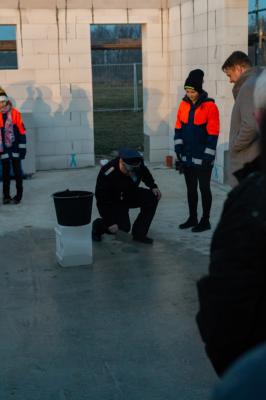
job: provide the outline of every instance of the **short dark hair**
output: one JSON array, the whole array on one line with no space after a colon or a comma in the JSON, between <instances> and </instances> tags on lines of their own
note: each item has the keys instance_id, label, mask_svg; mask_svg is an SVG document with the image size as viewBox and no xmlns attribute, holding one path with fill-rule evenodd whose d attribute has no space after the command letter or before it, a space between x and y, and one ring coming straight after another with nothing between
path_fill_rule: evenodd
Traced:
<instances>
[{"instance_id":1,"label":"short dark hair","mask_svg":"<svg viewBox=\"0 0 266 400\"><path fill-rule=\"evenodd\" d=\"M222 66L222 69L223 71L227 69L227 68L231 68L237 65L243 66L248 68L252 67L252 63L248 55L241 51L234 51L226 60Z\"/></svg>"}]
</instances>

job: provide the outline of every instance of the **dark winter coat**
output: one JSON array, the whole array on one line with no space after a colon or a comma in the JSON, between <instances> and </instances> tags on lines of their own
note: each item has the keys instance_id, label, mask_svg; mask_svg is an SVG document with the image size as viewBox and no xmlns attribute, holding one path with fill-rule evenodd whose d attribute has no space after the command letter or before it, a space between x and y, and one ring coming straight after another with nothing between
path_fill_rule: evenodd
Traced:
<instances>
[{"instance_id":1,"label":"dark winter coat","mask_svg":"<svg viewBox=\"0 0 266 400\"><path fill-rule=\"evenodd\" d=\"M198 291L200 306L197 321L202 338L206 345L206 351L216 371L220 375L226 370L229 365L243 353L257 344L266 340L266 177L259 172L251 175L238 186L231 191L225 204L221 218L212 240L209 274L198 282Z\"/></svg>"}]
</instances>

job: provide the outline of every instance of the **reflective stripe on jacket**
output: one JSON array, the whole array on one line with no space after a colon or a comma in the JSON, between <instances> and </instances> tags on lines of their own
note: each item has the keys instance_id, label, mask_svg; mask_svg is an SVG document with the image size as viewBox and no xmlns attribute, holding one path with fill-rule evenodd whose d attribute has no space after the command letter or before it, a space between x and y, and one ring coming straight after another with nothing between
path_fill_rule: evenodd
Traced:
<instances>
[{"instance_id":1,"label":"reflective stripe on jacket","mask_svg":"<svg viewBox=\"0 0 266 400\"><path fill-rule=\"evenodd\" d=\"M187 165L202 165L205 159L211 166L214 162L220 126L219 121L219 112L214 100L209 98L206 92L203 92L200 96L196 104L194 104L189 100L187 96L182 100L178 109L175 128L175 152L181 157L183 162Z\"/></svg>"}]
</instances>

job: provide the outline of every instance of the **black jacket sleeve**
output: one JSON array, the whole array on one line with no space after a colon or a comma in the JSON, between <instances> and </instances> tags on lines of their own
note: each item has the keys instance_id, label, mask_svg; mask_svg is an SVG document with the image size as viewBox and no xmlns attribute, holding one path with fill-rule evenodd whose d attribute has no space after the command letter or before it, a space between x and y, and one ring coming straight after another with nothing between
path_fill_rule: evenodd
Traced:
<instances>
[{"instance_id":1,"label":"black jacket sleeve","mask_svg":"<svg viewBox=\"0 0 266 400\"><path fill-rule=\"evenodd\" d=\"M156 184L152 175L148 168L143 164L142 176L142 180L146 186L150 188L151 189L157 188L157 184Z\"/></svg>"},{"instance_id":2,"label":"black jacket sleeve","mask_svg":"<svg viewBox=\"0 0 266 400\"><path fill-rule=\"evenodd\" d=\"M117 223L116 218L117 214L115 210L118 205L119 200L116 196L116 192L114 186L113 186L111 177L110 177L106 168L101 168L97 178L95 193L97 204L98 209L100 214L107 226L110 226ZM110 174L115 173L111 170L112 166L110 168Z\"/></svg>"}]
</instances>

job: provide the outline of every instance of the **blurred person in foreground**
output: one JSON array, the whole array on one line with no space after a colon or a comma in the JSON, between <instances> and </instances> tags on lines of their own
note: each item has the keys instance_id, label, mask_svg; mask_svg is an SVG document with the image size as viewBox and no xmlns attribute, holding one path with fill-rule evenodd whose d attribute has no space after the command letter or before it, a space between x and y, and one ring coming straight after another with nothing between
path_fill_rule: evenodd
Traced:
<instances>
[{"instance_id":1,"label":"blurred person in foreground","mask_svg":"<svg viewBox=\"0 0 266 400\"><path fill-rule=\"evenodd\" d=\"M137 217L132 227L131 233L134 240L146 244L153 244L153 239L147 236L148 231L156 211L157 205L161 197L161 193L151 173L144 163L142 155L136 150L124 148L119 152L119 156L112 160L102 167L98 175L97 180L95 194L99 213L101 217L94 221L92 227L92 241L101 241L103 233L115 234L120 230L125 232L129 232L131 228L129 216L129 210L132 208L140 208L140 212ZM138 187L142 181L148 188Z\"/></svg>"},{"instance_id":2,"label":"blurred person in foreground","mask_svg":"<svg viewBox=\"0 0 266 400\"><path fill-rule=\"evenodd\" d=\"M266 341L266 201L266 71L264 70L257 80L254 93L255 115L261 137L261 153L259 171L248 174L239 185L230 192L224 206L221 218L213 237L211 246L209 274L198 282L198 290L200 309L197 317L197 321L202 338L206 346L206 351L218 375L222 375L227 368L241 355L258 344Z\"/></svg>"},{"instance_id":3,"label":"blurred person in foreground","mask_svg":"<svg viewBox=\"0 0 266 400\"><path fill-rule=\"evenodd\" d=\"M266 384L265 380L266 372L266 345L263 344L248 352L233 364L225 374L219 383L215 386L211 400L266 400Z\"/></svg>"}]
</instances>

